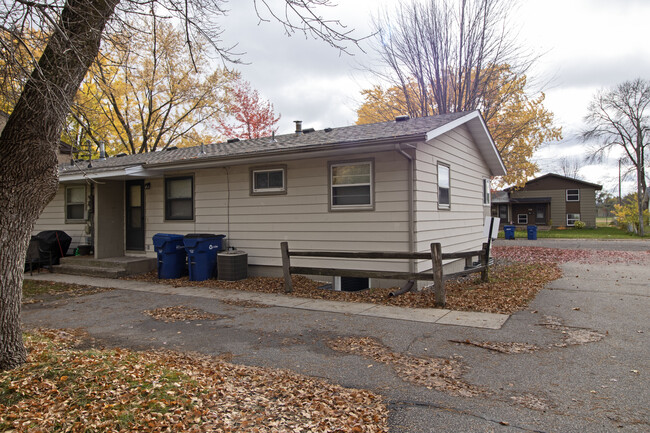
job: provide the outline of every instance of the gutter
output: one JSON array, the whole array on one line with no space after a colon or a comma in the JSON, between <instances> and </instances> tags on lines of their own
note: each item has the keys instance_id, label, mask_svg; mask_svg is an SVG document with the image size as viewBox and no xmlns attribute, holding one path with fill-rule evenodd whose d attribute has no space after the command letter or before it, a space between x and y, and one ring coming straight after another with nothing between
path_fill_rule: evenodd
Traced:
<instances>
[{"instance_id":1,"label":"gutter","mask_svg":"<svg viewBox=\"0 0 650 433\"><path fill-rule=\"evenodd\" d=\"M395 144L395 150L407 160L408 166L407 174L408 176L407 183L408 195L407 199L408 203L408 233L409 253L415 253L415 241L414 230L415 226L414 215L414 161L412 157L401 148L401 144ZM409 260L409 272L415 273L415 260Z\"/></svg>"}]
</instances>

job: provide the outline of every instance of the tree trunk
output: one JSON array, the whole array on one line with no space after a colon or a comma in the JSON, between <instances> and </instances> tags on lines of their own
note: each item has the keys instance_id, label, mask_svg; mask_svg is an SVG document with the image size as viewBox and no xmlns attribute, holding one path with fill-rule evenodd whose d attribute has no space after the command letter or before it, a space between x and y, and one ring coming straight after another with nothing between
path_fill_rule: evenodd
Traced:
<instances>
[{"instance_id":1,"label":"tree trunk","mask_svg":"<svg viewBox=\"0 0 650 433\"><path fill-rule=\"evenodd\" d=\"M30 234L39 215L55 194L58 187L58 178L56 153L62 128L73 98L88 68L98 53L103 29L119 0L67 0L59 18L59 29L52 34L38 64L27 83L0 137L0 243L0 371L11 369L25 363L26 357L20 324L20 313L22 296L23 266Z\"/></svg>"}]
</instances>

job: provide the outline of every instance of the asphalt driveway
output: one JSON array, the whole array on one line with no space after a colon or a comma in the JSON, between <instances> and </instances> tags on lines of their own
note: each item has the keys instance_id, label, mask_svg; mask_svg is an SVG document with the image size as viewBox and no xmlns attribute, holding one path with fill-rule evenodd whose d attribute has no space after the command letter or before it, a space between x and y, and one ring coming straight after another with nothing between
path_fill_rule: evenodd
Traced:
<instances>
[{"instance_id":1,"label":"asphalt driveway","mask_svg":"<svg viewBox=\"0 0 650 433\"><path fill-rule=\"evenodd\" d=\"M543 289L527 310L512 315L499 329L463 326L362 315L349 312L316 311L255 303L232 303L200 296L130 290L114 290L81 297L24 306L23 315L24 327L85 328L99 345L138 348L166 348L232 356L233 363L284 368L350 387L369 389L383 395L391 410L391 432L487 432L506 431L559 432L645 432L650 430L650 264L592 264L564 263L564 277ZM434 357L457 367L460 383L477 392L467 395L452 389L419 385L414 361ZM219 319L168 323L151 318L142 311L177 305L196 307L219 315ZM373 357L333 350L331 342L342 337L371 337L383 355ZM518 239L508 245L524 245Z\"/></svg>"}]
</instances>

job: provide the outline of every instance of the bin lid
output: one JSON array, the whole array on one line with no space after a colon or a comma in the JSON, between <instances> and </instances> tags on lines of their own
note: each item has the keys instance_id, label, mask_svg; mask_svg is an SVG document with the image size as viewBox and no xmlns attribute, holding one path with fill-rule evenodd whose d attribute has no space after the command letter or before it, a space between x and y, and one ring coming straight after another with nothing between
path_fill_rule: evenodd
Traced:
<instances>
[{"instance_id":1,"label":"bin lid","mask_svg":"<svg viewBox=\"0 0 650 433\"><path fill-rule=\"evenodd\" d=\"M181 239L185 236L177 234L158 233L153 236L155 238L160 238L177 239L181 238Z\"/></svg>"},{"instance_id":2,"label":"bin lid","mask_svg":"<svg viewBox=\"0 0 650 433\"><path fill-rule=\"evenodd\" d=\"M187 234L183 237L188 238L225 238L226 236L222 234L208 234L194 233L190 233L192 234Z\"/></svg>"}]
</instances>

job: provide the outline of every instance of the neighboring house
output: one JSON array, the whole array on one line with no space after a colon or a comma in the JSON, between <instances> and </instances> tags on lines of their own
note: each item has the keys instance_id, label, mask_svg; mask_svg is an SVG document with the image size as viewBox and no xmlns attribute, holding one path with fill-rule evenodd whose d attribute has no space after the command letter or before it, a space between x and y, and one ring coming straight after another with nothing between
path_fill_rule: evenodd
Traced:
<instances>
[{"instance_id":1,"label":"neighboring house","mask_svg":"<svg viewBox=\"0 0 650 433\"><path fill-rule=\"evenodd\" d=\"M55 198L44 210L34 230L61 229L73 237L72 248L81 243L93 242L95 258L135 255L155 257L151 236L157 233L205 233L226 234L228 245L248 252L250 275L281 275L280 241L288 241L291 249L406 252L411 251L430 251L430 242L442 242L443 252L478 250L482 246L484 217L490 213L489 178L506 174L505 167L479 111L420 118L398 117L395 121L320 130L307 129L284 135L95 160L89 169L86 162L60 165L60 188ZM403 271L431 269L431 261L357 262L328 260L327 266ZM317 266L324 261L302 260L300 266Z\"/></svg>"},{"instance_id":2,"label":"neighboring house","mask_svg":"<svg viewBox=\"0 0 650 433\"><path fill-rule=\"evenodd\" d=\"M492 215L500 218L502 224L526 225L537 225L557 227L572 227L576 221L582 221L589 227L596 227L596 191L602 189L601 185L591 183L551 173L528 181L524 187L518 189L514 187L492 193Z\"/></svg>"}]
</instances>

